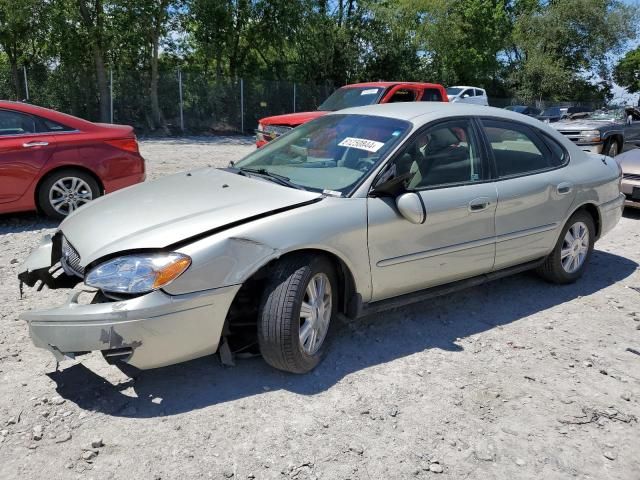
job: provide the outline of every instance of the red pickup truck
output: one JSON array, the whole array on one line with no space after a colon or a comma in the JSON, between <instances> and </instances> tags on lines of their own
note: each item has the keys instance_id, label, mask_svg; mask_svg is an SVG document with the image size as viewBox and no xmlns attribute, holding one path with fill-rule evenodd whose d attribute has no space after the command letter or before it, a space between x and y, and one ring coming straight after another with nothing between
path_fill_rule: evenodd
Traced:
<instances>
[{"instance_id":1,"label":"red pickup truck","mask_svg":"<svg viewBox=\"0 0 640 480\"><path fill-rule=\"evenodd\" d=\"M256 146L260 147L297 126L324 115L329 112L347 108L382 103L425 101L448 102L448 98L444 87L439 84L410 82L370 82L343 86L337 90L322 103L316 111L301 112L267 117L260 120L256 134Z\"/></svg>"}]
</instances>

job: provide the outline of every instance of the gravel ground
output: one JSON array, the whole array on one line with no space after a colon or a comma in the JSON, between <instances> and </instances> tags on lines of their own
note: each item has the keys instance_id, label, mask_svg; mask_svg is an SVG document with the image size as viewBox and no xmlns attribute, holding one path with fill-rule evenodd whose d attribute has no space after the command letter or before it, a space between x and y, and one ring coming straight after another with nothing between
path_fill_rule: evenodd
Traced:
<instances>
[{"instance_id":1,"label":"gravel ground","mask_svg":"<svg viewBox=\"0 0 640 480\"><path fill-rule=\"evenodd\" d=\"M640 354L640 212L627 212L615 230L599 242L585 277L575 285L560 287L547 284L528 273L449 296L339 326L326 360L311 375L293 376L268 368L260 358L240 359L235 368L223 368L215 356L128 377L95 354L56 366L51 355L31 345L25 324L17 318L22 311L61 302L61 292L28 290L21 301L16 278L19 266L44 233L53 231L55 224L31 214L0 217L0 479L119 479L229 478L238 479L392 479L409 478L575 479L640 479ZM252 150L251 140L239 138L142 141L142 151L148 161L149 178L204 165L224 165Z\"/></svg>"}]
</instances>

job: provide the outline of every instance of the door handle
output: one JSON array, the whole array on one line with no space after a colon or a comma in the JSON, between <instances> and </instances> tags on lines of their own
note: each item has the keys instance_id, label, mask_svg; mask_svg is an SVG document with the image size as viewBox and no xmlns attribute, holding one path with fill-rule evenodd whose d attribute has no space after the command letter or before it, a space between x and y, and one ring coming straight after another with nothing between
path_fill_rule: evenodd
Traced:
<instances>
[{"instance_id":1,"label":"door handle","mask_svg":"<svg viewBox=\"0 0 640 480\"><path fill-rule=\"evenodd\" d=\"M574 185L568 182L564 182L557 185L557 193L561 195L563 195L567 194L571 192Z\"/></svg>"},{"instance_id":2,"label":"door handle","mask_svg":"<svg viewBox=\"0 0 640 480\"><path fill-rule=\"evenodd\" d=\"M39 147L48 146L49 144L48 142L44 141L33 141L31 142L27 142L22 145L24 148Z\"/></svg>"},{"instance_id":3,"label":"door handle","mask_svg":"<svg viewBox=\"0 0 640 480\"><path fill-rule=\"evenodd\" d=\"M489 198L485 197L481 197L475 199L470 202L469 203L469 211L474 212L476 212L484 210L490 205L490 201Z\"/></svg>"}]
</instances>

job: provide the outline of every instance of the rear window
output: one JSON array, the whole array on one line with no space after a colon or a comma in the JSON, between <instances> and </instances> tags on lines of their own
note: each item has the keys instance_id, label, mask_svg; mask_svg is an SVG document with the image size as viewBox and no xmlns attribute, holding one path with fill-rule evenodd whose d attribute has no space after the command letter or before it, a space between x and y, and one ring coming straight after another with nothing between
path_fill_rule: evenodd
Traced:
<instances>
[{"instance_id":1,"label":"rear window","mask_svg":"<svg viewBox=\"0 0 640 480\"><path fill-rule=\"evenodd\" d=\"M439 102L443 101L441 93L439 89L432 88L428 88L426 89L425 89L422 96L421 101L435 102Z\"/></svg>"}]
</instances>

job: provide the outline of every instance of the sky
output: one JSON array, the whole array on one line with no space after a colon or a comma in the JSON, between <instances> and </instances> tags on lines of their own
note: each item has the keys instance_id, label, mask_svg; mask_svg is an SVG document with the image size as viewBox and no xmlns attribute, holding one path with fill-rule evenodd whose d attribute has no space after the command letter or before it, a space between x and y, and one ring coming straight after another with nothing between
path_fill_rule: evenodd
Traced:
<instances>
[{"instance_id":1,"label":"sky","mask_svg":"<svg viewBox=\"0 0 640 480\"><path fill-rule=\"evenodd\" d=\"M627 103L631 103L634 105L638 105L640 94L630 94L623 88L618 85L614 84L613 92L614 94L614 99L620 99ZM622 55L612 58L612 63L615 64L624 53L640 46L640 38L629 44L627 49ZM636 0L622 0L623 3L640 8L640 3Z\"/></svg>"}]
</instances>

